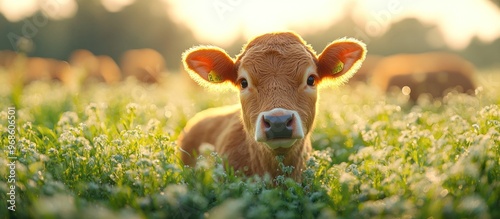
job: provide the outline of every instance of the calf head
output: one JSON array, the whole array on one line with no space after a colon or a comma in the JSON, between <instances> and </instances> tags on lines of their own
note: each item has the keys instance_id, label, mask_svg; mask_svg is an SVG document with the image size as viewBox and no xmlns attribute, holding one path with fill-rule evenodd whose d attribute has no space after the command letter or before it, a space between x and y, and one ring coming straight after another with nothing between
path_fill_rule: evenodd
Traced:
<instances>
[{"instance_id":1,"label":"calf head","mask_svg":"<svg viewBox=\"0 0 500 219\"><path fill-rule=\"evenodd\" d=\"M337 40L328 45L318 57L313 49L294 33L285 32L266 34L253 39L246 45L236 59L232 59L225 51L217 47L209 46L194 47L183 54L183 62L191 77L201 85L206 87L213 88L231 87L239 90L242 113L242 118L245 129L250 138L263 143L275 151L286 151L298 142L307 137L312 129L315 116L318 93L318 86L344 82L353 75L360 66L365 57L366 50L364 44L354 39L343 39Z\"/></svg>"}]
</instances>

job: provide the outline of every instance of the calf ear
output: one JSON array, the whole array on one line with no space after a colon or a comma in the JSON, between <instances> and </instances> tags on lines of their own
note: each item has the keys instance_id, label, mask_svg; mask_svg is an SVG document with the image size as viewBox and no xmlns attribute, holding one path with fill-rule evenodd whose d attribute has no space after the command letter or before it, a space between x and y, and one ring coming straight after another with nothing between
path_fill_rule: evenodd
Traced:
<instances>
[{"instance_id":1,"label":"calf ear","mask_svg":"<svg viewBox=\"0 0 500 219\"><path fill-rule=\"evenodd\" d=\"M184 66L191 78L202 86L212 88L222 88L227 85L235 83L237 75L233 59L229 57L225 51L215 46L201 46L199 47L194 47L188 50L183 54L182 58Z\"/></svg>"},{"instance_id":2,"label":"calf ear","mask_svg":"<svg viewBox=\"0 0 500 219\"><path fill-rule=\"evenodd\" d=\"M365 58L366 52L366 48L365 44L355 39L349 38L344 38L334 41L328 45L318 57L318 73L321 80L321 84L326 85L331 84L326 82L333 82L335 85L345 83L359 68Z\"/></svg>"}]
</instances>

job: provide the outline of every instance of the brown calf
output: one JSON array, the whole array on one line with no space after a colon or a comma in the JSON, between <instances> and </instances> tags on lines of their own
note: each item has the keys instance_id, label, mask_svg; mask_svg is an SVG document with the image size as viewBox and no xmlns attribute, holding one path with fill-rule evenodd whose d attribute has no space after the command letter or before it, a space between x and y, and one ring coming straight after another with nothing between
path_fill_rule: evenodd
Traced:
<instances>
[{"instance_id":1,"label":"brown calf","mask_svg":"<svg viewBox=\"0 0 500 219\"><path fill-rule=\"evenodd\" d=\"M121 59L120 66L123 73L125 77L129 76L133 76L138 80L142 82L149 83L155 83L159 81L162 72L165 71L165 61L162 55L156 51L152 49L138 49L134 50L130 50L124 53Z\"/></svg>"},{"instance_id":2,"label":"brown calf","mask_svg":"<svg viewBox=\"0 0 500 219\"><path fill-rule=\"evenodd\" d=\"M190 76L202 86L215 89L226 86L239 90L240 105L236 106L212 109L200 113L189 121L179 139L182 160L189 165L194 165L200 144L207 143L214 145L216 152L226 157L229 164L237 170L241 170L248 175L263 175L267 173L274 177L280 174L278 163L275 158L278 155L284 155L284 165L295 167L290 177L299 180L311 147L310 136L315 118L318 94L317 85L326 85L330 82L343 83L354 74L364 60L366 51L364 44L354 39L340 39L329 44L319 56L297 34L286 32L265 34L251 40L234 60L223 50L217 47L209 46L194 47L183 54L183 63Z\"/></svg>"},{"instance_id":3,"label":"brown calf","mask_svg":"<svg viewBox=\"0 0 500 219\"><path fill-rule=\"evenodd\" d=\"M393 87L400 89L406 86L404 93L409 94L412 101L416 101L420 95L426 93L435 98L441 98L451 89L457 89L458 91L470 93L474 91L475 87L473 80L474 76L474 69L473 65L464 59L454 54L441 52L428 52L430 53L412 54L401 54L386 57L379 62L372 73L372 83L380 87L383 91L388 91Z\"/></svg>"}]
</instances>

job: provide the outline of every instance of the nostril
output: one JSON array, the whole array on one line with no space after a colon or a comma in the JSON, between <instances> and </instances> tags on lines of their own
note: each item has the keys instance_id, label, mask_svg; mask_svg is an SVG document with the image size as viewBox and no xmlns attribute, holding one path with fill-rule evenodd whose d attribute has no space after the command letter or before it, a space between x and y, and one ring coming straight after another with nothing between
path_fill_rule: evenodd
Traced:
<instances>
[{"instance_id":1,"label":"nostril","mask_svg":"<svg viewBox=\"0 0 500 219\"><path fill-rule=\"evenodd\" d=\"M287 120L286 126L289 128L291 128L291 127L293 124L294 119L294 115L292 114Z\"/></svg>"},{"instance_id":2,"label":"nostril","mask_svg":"<svg viewBox=\"0 0 500 219\"><path fill-rule=\"evenodd\" d=\"M270 122L269 121L269 120L264 117L263 120L263 121L265 128L270 128L271 126Z\"/></svg>"},{"instance_id":3,"label":"nostril","mask_svg":"<svg viewBox=\"0 0 500 219\"><path fill-rule=\"evenodd\" d=\"M261 127L265 133L267 140L278 139L287 139L292 137L294 129L295 124L294 123L294 115L285 113L281 114L275 115L262 115L260 122L261 122Z\"/></svg>"}]
</instances>

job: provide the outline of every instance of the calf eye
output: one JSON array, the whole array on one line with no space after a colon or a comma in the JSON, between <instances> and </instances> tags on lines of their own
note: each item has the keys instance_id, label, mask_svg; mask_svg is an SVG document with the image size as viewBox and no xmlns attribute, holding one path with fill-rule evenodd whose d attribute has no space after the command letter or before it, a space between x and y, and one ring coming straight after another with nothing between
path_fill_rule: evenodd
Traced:
<instances>
[{"instance_id":1,"label":"calf eye","mask_svg":"<svg viewBox=\"0 0 500 219\"><path fill-rule=\"evenodd\" d=\"M311 75L311 77L310 75L307 79L307 85L312 86L316 85L315 84L315 77Z\"/></svg>"},{"instance_id":2,"label":"calf eye","mask_svg":"<svg viewBox=\"0 0 500 219\"><path fill-rule=\"evenodd\" d=\"M243 90L245 88L248 87L248 83L246 79L242 79L240 82L240 85Z\"/></svg>"}]
</instances>

